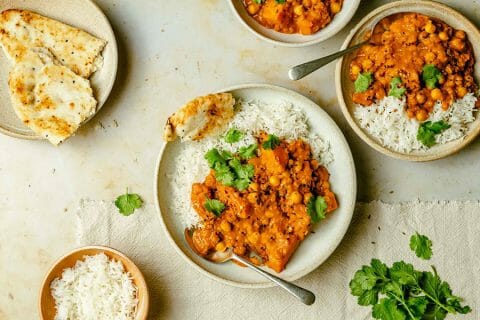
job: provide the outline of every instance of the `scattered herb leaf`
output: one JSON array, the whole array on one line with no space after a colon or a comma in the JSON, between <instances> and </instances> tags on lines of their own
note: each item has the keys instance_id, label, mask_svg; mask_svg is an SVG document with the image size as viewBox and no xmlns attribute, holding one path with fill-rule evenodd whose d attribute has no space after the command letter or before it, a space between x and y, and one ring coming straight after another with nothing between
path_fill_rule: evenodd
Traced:
<instances>
[{"instance_id":1,"label":"scattered herb leaf","mask_svg":"<svg viewBox=\"0 0 480 320\"><path fill-rule=\"evenodd\" d=\"M253 158L255 155L256 157L256 152L258 148L258 145L256 144L251 144L251 145L243 147L240 148L238 153L241 158L247 160Z\"/></svg>"},{"instance_id":2,"label":"scattered herb leaf","mask_svg":"<svg viewBox=\"0 0 480 320\"><path fill-rule=\"evenodd\" d=\"M244 137L244 133L234 128L232 128L228 130L224 137L225 142L229 143L231 144L239 141Z\"/></svg>"},{"instance_id":3,"label":"scattered herb leaf","mask_svg":"<svg viewBox=\"0 0 480 320\"><path fill-rule=\"evenodd\" d=\"M131 215L135 210L143 206L143 201L139 195L137 194L132 194L128 193L128 189L127 192L123 195L119 196L115 201L115 205L119 210L119 211L122 215L127 216Z\"/></svg>"},{"instance_id":4,"label":"scattered herb leaf","mask_svg":"<svg viewBox=\"0 0 480 320\"><path fill-rule=\"evenodd\" d=\"M388 93L388 96L393 96L399 99L405 94L407 88L401 87L402 81L400 77L395 77L391 80L390 85L390 89Z\"/></svg>"},{"instance_id":5,"label":"scattered herb leaf","mask_svg":"<svg viewBox=\"0 0 480 320\"><path fill-rule=\"evenodd\" d=\"M285 0L276 0L276 3L281 4L283 4L287 1Z\"/></svg>"},{"instance_id":6,"label":"scattered herb leaf","mask_svg":"<svg viewBox=\"0 0 480 320\"><path fill-rule=\"evenodd\" d=\"M264 149L270 149L272 150L276 148L280 143L280 139L276 136L272 134L269 134L266 141L264 141L262 145Z\"/></svg>"},{"instance_id":7,"label":"scattered herb leaf","mask_svg":"<svg viewBox=\"0 0 480 320\"><path fill-rule=\"evenodd\" d=\"M372 72L367 72L359 74L354 84L355 88L355 92L358 93L365 92L373 81L373 76Z\"/></svg>"},{"instance_id":8,"label":"scattered herb leaf","mask_svg":"<svg viewBox=\"0 0 480 320\"><path fill-rule=\"evenodd\" d=\"M423 235L420 235L418 232L410 237L410 249L416 253L417 257L422 258L420 259L428 260L431 258L432 254L432 242L427 236Z\"/></svg>"},{"instance_id":9,"label":"scattered herb leaf","mask_svg":"<svg viewBox=\"0 0 480 320\"><path fill-rule=\"evenodd\" d=\"M437 84L442 78L442 76L441 71L432 64L428 64L423 67L422 74L422 78L427 88L432 89L436 88Z\"/></svg>"},{"instance_id":10,"label":"scattered herb leaf","mask_svg":"<svg viewBox=\"0 0 480 320\"><path fill-rule=\"evenodd\" d=\"M319 222L325 218L326 211L328 206L325 200L322 196L319 196L315 197L311 197L308 203L307 204L307 212L310 217L311 217L311 221L314 223L318 223Z\"/></svg>"},{"instance_id":11,"label":"scattered herb leaf","mask_svg":"<svg viewBox=\"0 0 480 320\"><path fill-rule=\"evenodd\" d=\"M435 122L427 121L421 124L418 130L417 135L417 140L427 147L431 147L436 144L435 135L442 133L445 130L451 127L450 125L442 120Z\"/></svg>"},{"instance_id":12,"label":"scattered herb leaf","mask_svg":"<svg viewBox=\"0 0 480 320\"><path fill-rule=\"evenodd\" d=\"M204 208L218 217L223 212L225 208L225 204L220 201L216 199L207 199L204 204Z\"/></svg>"}]
</instances>

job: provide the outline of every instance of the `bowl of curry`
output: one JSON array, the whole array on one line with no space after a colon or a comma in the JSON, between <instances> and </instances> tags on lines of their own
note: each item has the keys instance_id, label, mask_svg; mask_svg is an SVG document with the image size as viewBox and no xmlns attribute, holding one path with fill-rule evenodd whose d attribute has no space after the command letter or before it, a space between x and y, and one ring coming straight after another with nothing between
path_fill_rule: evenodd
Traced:
<instances>
[{"instance_id":1,"label":"bowl of curry","mask_svg":"<svg viewBox=\"0 0 480 320\"><path fill-rule=\"evenodd\" d=\"M201 273L220 282L238 287L257 288L269 287L273 284L252 270L233 263L215 264L201 257L231 248L239 255L286 280L294 281L314 270L328 258L339 244L346 232L352 217L356 198L356 175L351 153L343 134L329 115L310 100L295 92L276 86L247 84L221 91L232 95L236 101L235 113L226 130L217 137L194 141L172 141L165 145L159 156L155 181L156 203L167 238L180 255ZM192 242L195 253L184 238L185 228L193 229Z\"/></svg>"},{"instance_id":2,"label":"bowl of curry","mask_svg":"<svg viewBox=\"0 0 480 320\"><path fill-rule=\"evenodd\" d=\"M359 6L360 0L350 0L346 1L342 0L230 0L230 4L233 11L241 23L249 30L258 37L271 43L279 45L294 47L298 47L310 45L323 41L331 37L344 28L351 19Z\"/></svg>"},{"instance_id":3,"label":"bowl of curry","mask_svg":"<svg viewBox=\"0 0 480 320\"><path fill-rule=\"evenodd\" d=\"M448 6L434 2L409 0L387 4L372 12L362 20L345 41L343 49L369 39L368 43L339 61L336 70L336 88L341 108L347 120L356 133L369 145L388 156L411 161L429 161L442 158L459 151L474 139L480 132L480 121L478 117L478 81L480 73L475 57L480 51L480 32L466 17Z\"/></svg>"}]
</instances>

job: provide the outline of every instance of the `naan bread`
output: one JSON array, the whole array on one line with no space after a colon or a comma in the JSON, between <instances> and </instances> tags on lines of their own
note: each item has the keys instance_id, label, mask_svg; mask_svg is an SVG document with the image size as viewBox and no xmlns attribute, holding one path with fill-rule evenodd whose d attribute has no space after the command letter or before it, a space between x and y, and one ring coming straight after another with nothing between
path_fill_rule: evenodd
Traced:
<instances>
[{"instance_id":1,"label":"naan bread","mask_svg":"<svg viewBox=\"0 0 480 320\"><path fill-rule=\"evenodd\" d=\"M233 117L235 100L232 94L228 93L221 93L217 94L212 94L205 96L199 97L190 102L168 118L164 132L164 137L166 141L174 141L178 136L183 140L199 140L208 135L212 135L219 131Z\"/></svg>"},{"instance_id":2,"label":"naan bread","mask_svg":"<svg viewBox=\"0 0 480 320\"><path fill-rule=\"evenodd\" d=\"M9 58L15 63L21 61L30 48L39 47L43 47L48 48L55 58L63 65L67 67L77 74L85 78L89 78L101 65L101 53L107 42L97 38L86 32L57 21L26 10L11 9L4 11L0 14L0 43Z\"/></svg>"},{"instance_id":3,"label":"naan bread","mask_svg":"<svg viewBox=\"0 0 480 320\"><path fill-rule=\"evenodd\" d=\"M36 133L49 140L52 144L57 145L73 134L83 122L95 113L96 104L90 84L88 80L78 75L58 62L46 48L34 48L26 51L14 66L9 76L9 87L13 106L16 113L23 122Z\"/></svg>"}]
</instances>

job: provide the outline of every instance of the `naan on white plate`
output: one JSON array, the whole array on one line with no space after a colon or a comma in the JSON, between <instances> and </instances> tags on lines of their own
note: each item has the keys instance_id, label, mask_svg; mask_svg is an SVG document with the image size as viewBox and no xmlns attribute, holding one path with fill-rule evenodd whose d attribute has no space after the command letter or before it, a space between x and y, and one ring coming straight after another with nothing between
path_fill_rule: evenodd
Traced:
<instances>
[{"instance_id":1,"label":"naan on white plate","mask_svg":"<svg viewBox=\"0 0 480 320\"><path fill-rule=\"evenodd\" d=\"M45 48L33 48L25 51L12 69L9 76L9 87L13 106L16 113L23 122L36 133L49 140L52 144L57 145L73 134L81 124L95 113L97 102L94 97L89 80L80 76L62 64Z\"/></svg>"}]
</instances>

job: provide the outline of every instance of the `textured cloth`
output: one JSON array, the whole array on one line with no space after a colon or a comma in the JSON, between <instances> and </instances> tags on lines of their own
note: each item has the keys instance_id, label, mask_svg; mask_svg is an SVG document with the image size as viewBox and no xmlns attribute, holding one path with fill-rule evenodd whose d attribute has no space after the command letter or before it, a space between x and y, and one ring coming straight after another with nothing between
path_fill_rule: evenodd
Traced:
<instances>
[{"instance_id":1,"label":"textured cloth","mask_svg":"<svg viewBox=\"0 0 480 320\"><path fill-rule=\"evenodd\" d=\"M152 205L147 205L128 217L121 216L112 203L99 201L82 201L78 213L78 245L107 245L124 252L138 264L147 279L151 295L150 319L245 319L352 320L371 319L370 308L358 306L355 298L349 294L348 284L354 273L362 264L368 264L374 256L389 264L399 260L413 263L417 269L427 270L431 264L435 265L441 277L451 284L454 293L465 298L465 303L472 307L473 312L465 316L450 316L446 319L480 319L480 204L476 202L413 202L397 204L374 202L358 205L348 232L337 250L322 266L296 283L316 292L317 300L313 306L305 306L278 288L260 289L241 289L221 284L200 274L185 262L174 250L166 238L160 224L158 214ZM428 236L433 242L433 258L428 261L419 260L409 248L409 238L415 231Z\"/></svg>"}]
</instances>

